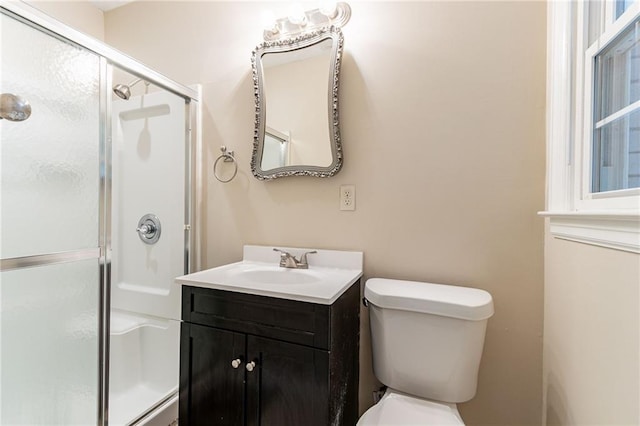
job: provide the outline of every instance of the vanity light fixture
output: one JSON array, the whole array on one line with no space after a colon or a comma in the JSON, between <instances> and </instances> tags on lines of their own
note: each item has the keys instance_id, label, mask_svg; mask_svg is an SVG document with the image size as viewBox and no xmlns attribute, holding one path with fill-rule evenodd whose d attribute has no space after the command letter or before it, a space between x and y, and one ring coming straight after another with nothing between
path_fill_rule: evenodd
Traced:
<instances>
[{"instance_id":1,"label":"vanity light fixture","mask_svg":"<svg viewBox=\"0 0 640 426\"><path fill-rule=\"evenodd\" d=\"M345 2L337 2L329 0L322 0L319 8L304 11L300 3L293 3L290 9L289 16L282 18L274 19L267 18L271 12L264 12L263 17L264 30L263 35L265 41L271 41L293 37L305 33L311 32L320 28L333 26L337 28L341 28L349 21L351 14L351 7Z\"/></svg>"},{"instance_id":2,"label":"vanity light fixture","mask_svg":"<svg viewBox=\"0 0 640 426\"><path fill-rule=\"evenodd\" d=\"M278 28L276 20L275 15L272 10L264 10L262 13L262 25L265 32L269 31L270 32L274 33L274 34L278 32Z\"/></svg>"},{"instance_id":3,"label":"vanity light fixture","mask_svg":"<svg viewBox=\"0 0 640 426\"><path fill-rule=\"evenodd\" d=\"M322 1L319 9L321 13L328 17L328 18L332 19L336 17L337 7L337 1L325 0L323 1Z\"/></svg>"},{"instance_id":4,"label":"vanity light fixture","mask_svg":"<svg viewBox=\"0 0 640 426\"><path fill-rule=\"evenodd\" d=\"M299 3L293 3L291 6L288 18L289 22L295 25L301 26L305 26L307 22L306 14L301 4Z\"/></svg>"}]
</instances>

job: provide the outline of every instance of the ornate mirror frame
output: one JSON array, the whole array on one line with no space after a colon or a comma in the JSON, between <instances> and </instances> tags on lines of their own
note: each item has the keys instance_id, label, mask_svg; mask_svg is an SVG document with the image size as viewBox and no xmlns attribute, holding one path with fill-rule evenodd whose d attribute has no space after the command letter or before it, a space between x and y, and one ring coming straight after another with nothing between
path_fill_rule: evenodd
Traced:
<instances>
[{"instance_id":1,"label":"ornate mirror frame","mask_svg":"<svg viewBox=\"0 0 640 426\"><path fill-rule=\"evenodd\" d=\"M251 171L258 180L270 180L282 177L295 176L331 177L341 169L343 162L343 156L339 125L339 102L338 98L339 78L343 46L343 35L339 27L331 26L296 36L292 38L262 42L252 53L252 65L255 100L255 122ZM261 57L267 53L290 52L314 45L326 39L331 39L332 43L328 87L328 109L327 122L332 155L332 163L327 167L323 167L308 165L295 165L276 168L265 171L261 169L265 134L266 115L264 85L264 77Z\"/></svg>"}]
</instances>

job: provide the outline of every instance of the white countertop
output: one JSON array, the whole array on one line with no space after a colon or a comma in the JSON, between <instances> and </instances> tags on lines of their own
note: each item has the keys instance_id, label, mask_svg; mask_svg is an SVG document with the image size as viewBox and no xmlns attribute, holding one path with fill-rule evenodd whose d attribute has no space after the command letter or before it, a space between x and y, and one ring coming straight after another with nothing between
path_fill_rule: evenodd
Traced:
<instances>
[{"instance_id":1,"label":"white countertop","mask_svg":"<svg viewBox=\"0 0 640 426\"><path fill-rule=\"evenodd\" d=\"M245 246L242 261L190 274L175 279L177 284L222 290L330 305L362 276L363 252L324 250L317 249L318 253L308 255L309 269L291 269L279 267L280 255L270 246ZM297 257L313 249L278 247Z\"/></svg>"}]
</instances>

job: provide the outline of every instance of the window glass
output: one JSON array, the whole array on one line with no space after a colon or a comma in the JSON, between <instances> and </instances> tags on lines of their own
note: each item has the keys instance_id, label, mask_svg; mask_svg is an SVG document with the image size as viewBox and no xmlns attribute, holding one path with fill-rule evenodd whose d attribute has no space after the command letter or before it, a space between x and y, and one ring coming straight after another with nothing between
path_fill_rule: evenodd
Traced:
<instances>
[{"instance_id":1,"label":"window glass","mask_svg":"<svg viewBox=\"0 0 640 426\"><path fill-rule=\"evenodd\" d=\"M636 0L616 0L615 7L615 13L616 19L620 17Z\"/></svg>"},{"instance_id":2,"label":"window glass","mask_svg":"<svg viewBox=\"0 0 640 426\"><path fill-rule=\"evenodd\" d=\"M598 192L640 187L638 180L640 147L640 21L636 21L606 48L595 57L595 80L593 170L592 191Z\"/></svg>"},{"instance_id":3,"label":"window glass","mask_svg":"<svg viewBox=\"0 0 640 426\"><path fill-rule=\"evenodd\" d=\"M640 24L638 20L635 25L631 25L624 33L615 40L596 57L596 83L597 87L596 110L596 121L604 119L622 109L640 100L640 39L635 28Z\"/></svg>"},{"instance_id":4,"label":"window glass","mask_svg":"<svg viewBox=\"0 0 640 426\"><path fill-rule=\"evenodd\" d=\"M635 112L620 119L609 123L597 130L595 134L594 155L593 192L600 192L640 187L640 110Z\"/></svg>"}]
</instances>

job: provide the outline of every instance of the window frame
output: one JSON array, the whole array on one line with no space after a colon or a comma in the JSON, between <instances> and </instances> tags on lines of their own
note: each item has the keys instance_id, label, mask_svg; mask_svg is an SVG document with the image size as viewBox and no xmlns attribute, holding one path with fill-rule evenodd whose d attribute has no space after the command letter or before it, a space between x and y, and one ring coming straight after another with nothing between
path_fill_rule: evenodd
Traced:
<instances>
[{"instance_id":1,"label":"window frame","mask_svg":"<svg viewBox=\"0 0 640 426\"><path fill-rule=\"evenodd\" d=\"M549 2L548 16L547 107L547 206L545 211L539 214L550 218L550 232L554 237L621 250L640 253L640 188L591 193L593 130L594 57L640 16L640 0L636 0L619 18L615 19L616 1L607 0L602 3L601 17L602 33L590 48L586 48L589 17L586 2Z\"/></svg>"}]
</instances>

